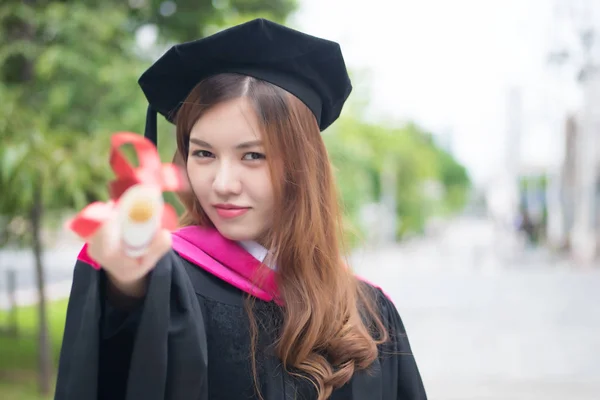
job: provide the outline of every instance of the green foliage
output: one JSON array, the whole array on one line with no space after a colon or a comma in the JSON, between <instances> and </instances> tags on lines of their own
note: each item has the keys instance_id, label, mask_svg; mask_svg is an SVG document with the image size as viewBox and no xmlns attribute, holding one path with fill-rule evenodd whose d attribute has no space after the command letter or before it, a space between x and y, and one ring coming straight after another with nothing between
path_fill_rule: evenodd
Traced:
<instances>
[{"instance_id":1,"label":"green foliage","mask_svg":"<svg viewBox=\"0 0 600 400\"><path fill-rule=\"evenodd\" d=\"M298 6L296 0L179 0L175 1L153 0L133 0L128 2L136 7L129 7L129 16L132 26L136 29L143 25L150 24L157 25L160 29L161 39L166 42L171 41L180 42L194 40L212 33L223 27L247 21L254 18L262 17L281 22ZM121 4L126 3L115 0L105 2L111 4Z\"/></svg>"},{"instance_id":2,"label":"green foliage","mask_svg":"<svg viewBox=\"0 0 600 400\"><path fill-rule=\"evenodd\" d=\"M260 16L282 21L296 6L296 0L184 0L173 2L158 0L87 0L23 2L12 0L0 4L0 96L3 100L0 104L0 183L3 195L0 201L0 232L27 232L19 222L27 218L33 199L34 189L40 185L46 210L61 212L66 209L79 209L91 201L106 198L106 183L112 176L107 164L108 134L122 130L141 132L144 125L146 100L137 85L137 78L161 50L147 51L136 47L136 34L141 26L156 26L158 45L196 39L226 26ZM349 218L346 223L356 222L361 208L366 203L379 201L385 189L382 174L386 171L395 174L397 210L400 222L398 236L421 230L427 217L435 214L456 212L465 204L469 189L469 180L464 168L449 154L435 145L431 134L412 124L400 127L381 126L364 123L359 117L364 104L356 103L324 136L335 167L341 195ZM172 126L160 118L159 123L161 159L171 161L175 149ZM439 184L442 192L435 196L425 188L428 181ZM178 205L174 195L167 194L167 201Z\"/></svg>"},{"instance_id":3,"label":"green foliage","mask_svg":"<svg viewBox=\"0 0 600 400\"><path fill-rule=\"evenodd\" d=\"M17 309L17 313L18 337L0 336L0 352L3 356L0 360L0 372L12 369L23 370L34 370L36 366L36 336L39 322L37 316L37 308L33 306L22 307ZM48 313L51 339L54 345L53 361L57 363L60 350L60 345L63 335L68 300L61 300L49 303ZM8 320L9 315L7 311L0 310L0 326Z\"/></svg>"},{"instance_id":4,"label":"green foliage","mask_svg":"<svg viewBox=\"0 0 600 400\"><path fill-rule=\"evenodd\" d=\"M341 196L350 219L346 225L357 230L359 214L362 206L368 203L380 201L384 193L382 175L387 172L395 176L396 194L396 212L400 221L397 234L399 239L407 234L420 233L423 229L428 218L435 215L446 215L461 210L467 202L470 184L466 170L448 153L435 144L431 135L413 124L408 124L402 127L390 127L365 123L347 114L323 134L334 166Z\"/></svg>"},{"instance_id":5,"label":"green foliage","mask_svg":"<svg viewBox=\"0 0 600 400\"><path fill-rule=\"evenodd\" d=\"M259 0L186 0L174 2L153 0L125 1L110 0L28 1L7 0L0 4L0 134L1 145L0 150L0 245L7 242L29 245L27 221L33 202L34 188L41 187L46 217L81 208L90 202L107 198L106 183L113 177L108 164L109 134L118 131L143 132L147 102L137 84L137 79L158 54L136 47L136 34L141 26L155 25L158 33L157 45L196 39L227 24L239 22L260 16L282 21L296 6L295 0L277 0L266 2ZM161 159L171 161L175 148L175 140L163 140L160 147ZM161 137L172 134L173 128L162 119L159 123ZM177 204L174 196L167 195L168 201Z\"/></svg>"},{"instance_id":6,"label":"green foliage","mask_svg":"<svg viewBox=\"0 0 600 400\"><path fill-rule=\"evenodd\" d=\"M52 396L44 397L36 393L37 342L36 338L38 327L37 308L30 306L17 309L19 337L0 336L0 379L0 399L39 400L48 398ZM53 353L52 357L54 366L58 365L59 352L64 330L67 306L66 300L49 303L48 314ZM0 326L6 322L9 317L7 312L0 310ZM8 382L2 381L5 377Z\"/></svg>"}]
</instances>

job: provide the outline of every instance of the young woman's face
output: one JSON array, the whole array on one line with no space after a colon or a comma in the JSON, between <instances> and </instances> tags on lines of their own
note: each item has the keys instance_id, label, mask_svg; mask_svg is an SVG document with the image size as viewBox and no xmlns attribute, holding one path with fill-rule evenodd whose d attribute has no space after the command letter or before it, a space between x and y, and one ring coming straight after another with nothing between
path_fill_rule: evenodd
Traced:
<instances>
[{"instance_id":1,"label":"young woman's face","mask_svg":"<svg viewBox=\"0 0 600 400\"><path fill-rule=\"evenodd\" d=\"M247 100L240 98L216 106L204 114L191 129L187 169L192 188L199 201L202 208L222 235L232 240L261 240L271 227L274 204L274 194L264 148L261 141L262 137L255 113Z\"/></svg>"}]
</instances>

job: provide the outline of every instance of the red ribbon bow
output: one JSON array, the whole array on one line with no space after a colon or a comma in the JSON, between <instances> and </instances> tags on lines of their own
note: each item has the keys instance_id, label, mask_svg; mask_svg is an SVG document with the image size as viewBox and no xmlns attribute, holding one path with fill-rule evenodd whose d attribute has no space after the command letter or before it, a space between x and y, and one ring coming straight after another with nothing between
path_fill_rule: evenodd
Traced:
<instances>
[{"instance_id":1,"label":"red ribbon bow","mask_svg":"<svg viewBox=\"0 0 600 400\"><path fill-rule=\"evenodd\" d=\"M109 191L111 199L109 202L94 202L87 206L75 217L66 224L67 228L71 230L84 239L94 234L109 217L119 199L125 191L136 184L145 184L157 186L163 191L183 191L188 189L187 181L178 166L170 163L162 164L157 150L153 143L140 135L129 132L117 132L111 138L110 164L117 178L109 183ZM177 212L169 205L165 203L162 216L162 227L169 230L177 229ZM134 168L118 149L125 144L132 144L138 157L139 167Z\"/></svg>"}]
</instances>

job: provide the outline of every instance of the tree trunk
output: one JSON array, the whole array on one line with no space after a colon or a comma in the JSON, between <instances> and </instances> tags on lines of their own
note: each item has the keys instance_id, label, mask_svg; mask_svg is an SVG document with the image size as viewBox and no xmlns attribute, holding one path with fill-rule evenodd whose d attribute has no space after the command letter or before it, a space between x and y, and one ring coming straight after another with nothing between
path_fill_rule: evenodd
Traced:
<instances>
[{"instance_id":1,"label":"tree trunk","mask_svg":"<svg viewBox=\"0 0 600 400\"><path fill-rule=\"evenodd\" d=\"M42 394L49 395L51 391L52 373L52 361L45 293L44 271L42 257L41 229L43 213L42 190L43 181L39 180L33 184L33 189L34 198L29 217L33 238L33 253L35 260L36 277L39 300L38 308L39 326L39 346L38 350L39 364L39 387ZM20 53L19 55L6 59L0 73L4 74L3 79L7 82L17 84L26 87L34 82L35 60ZM7 36L9 44L12 40L25 40L35 44L37 27L34 21L24 19L18 15L10 15L0 21L0 36ZM33 8L36 4L36 0L28 0L24 2ZM26 93L35 93L29 88Z\"/></svg>"},{"instance_id":2,"label":"tree trunk","mask_svg":"<svg viewBox=\"0 0 600 400\"><path fill-rule=\"evenodd\" d=\"M52 369L52 361L46 298L45 287L45 281L42 255L43 257L43 248L41 238L41 232L43 212L42 191L42 183L39 179L34 185L34 198L30 216L31 227L33 238L33 251L35 260L36 276L36 280L39 300L38 307L39 329L38 365L39 371L39 386L40 392L44 395L49 395L51 391Z\"/></svg>"}]
</instances>

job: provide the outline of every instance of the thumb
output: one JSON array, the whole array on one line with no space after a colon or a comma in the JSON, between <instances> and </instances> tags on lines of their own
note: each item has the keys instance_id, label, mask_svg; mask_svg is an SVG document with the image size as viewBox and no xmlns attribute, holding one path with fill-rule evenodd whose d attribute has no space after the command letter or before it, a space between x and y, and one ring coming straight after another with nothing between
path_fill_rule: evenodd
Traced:
<instances>
[{"instance_id":1,"label":"thumb","mask_svg":"<svg viewBox=\"0 0 600 400\"><path fill-rule=\"evenodd\" d=\"M122 238L120 222L118 218L118 214L116 210L112 210L111 216L105 223L103 231L103 239L105 254L110 255L114 255L119 253L121 248L121 236Z\"/></svg>"},{"instance_id":2,"label":"thumb","mask_svg":"<svg viewBox=\"0 0 600 400\"><path fill-rule=\"evenodd\" d=\"M165 229L160 229L154 236L152 241L149 246L149 251L144 258L144 264L149 265L150 268L153 268L164 255L170 250L172 245L172 241L171 232Z\"/></svg>"},{"instance_id":3,"label":"thumb","mask_svg":"<svg viewBox=\"0 0 600 400\"><path fill-rule=\"evenodd\" d=\"M172 236L171 232L165 229L161 229L157 234L155 238L157 246L157 250L161 253L164 254L168 252L171 248L172 246Z\"/></svg>"}]
</instances>

